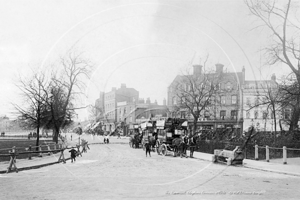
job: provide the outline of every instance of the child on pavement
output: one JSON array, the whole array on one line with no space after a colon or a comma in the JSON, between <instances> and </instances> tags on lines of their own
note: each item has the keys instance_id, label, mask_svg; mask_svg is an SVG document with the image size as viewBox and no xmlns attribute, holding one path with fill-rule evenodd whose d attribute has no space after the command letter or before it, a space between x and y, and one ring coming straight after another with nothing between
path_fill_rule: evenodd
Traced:
<instances>
[{"instance_id":1,"label":"child on pavement","mask_svg":"<svg viewBox=\"0 0 300 200\"><path fill-rule=\"evenodd\" d=\"M69 152L71 153L71 160L72 164L74 159L74 163L76 161L75 157L76 159L76 155L77 151L76 150L72 148Z\"/></svg>"},{"instance_id":2,"label":"child on pavement","mask_svg":"<svg viewBox=\"0 0 300 200\"><path fill-rule=\"evenodd\" d=\"M146 154L146 158L148 153L151 158L151 154L150 151L151 153L151 148L149 143L147 143L145 144Z\"/></svg>"}]
</instances>

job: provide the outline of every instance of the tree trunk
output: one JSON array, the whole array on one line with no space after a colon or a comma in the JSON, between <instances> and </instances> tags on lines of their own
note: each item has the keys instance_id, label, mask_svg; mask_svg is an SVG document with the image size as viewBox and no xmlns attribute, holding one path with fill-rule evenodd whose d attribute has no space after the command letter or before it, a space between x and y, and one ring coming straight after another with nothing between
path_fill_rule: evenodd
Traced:
<instances>
[{"instance_id":1,"label":"tree trunk","mask_svg":"<svg viewBox=\"0 0 300 200\"><path fill-rule=\"evenodd\" d=\"M36 144L36 148L37 152L39 149L38 145L39 147L39 130L40 128L38 124L36 131L37 129L37 133Z\"/></svg>"},{"instance_id":2,"label":"tree trunk","mask_svg":"<svg viewBox=\"0 0 300 200\"><path fill-rule=\"evenodd\" d=\"M297 102L294 108L292 113L290 125L289 129L290 131L294 130L298 127L298 123L300 115L300 99L298 96L297 98Z\"/></svg>"},{"instance_id":3,"label":"tree trunk","mask_svg":"<svg viewBox=\"0 0 300 200\"><path fill-rule=\"evenodd\" d=\"M53 128L53 143L54 141L57 145L58 142L59 130L59 129L60 128Z\"/></svg>"},{"instance_id":4,"label":"tree trunk","mask_svg":"<svg viewBox=\"0 0 300 200\"><path fill-rule=\"evenodd\" d=\"M196 134L197 126L198 119L196 118L194 118L193 127L193 135L195 135Z\"/></svg>"}]
</instances>

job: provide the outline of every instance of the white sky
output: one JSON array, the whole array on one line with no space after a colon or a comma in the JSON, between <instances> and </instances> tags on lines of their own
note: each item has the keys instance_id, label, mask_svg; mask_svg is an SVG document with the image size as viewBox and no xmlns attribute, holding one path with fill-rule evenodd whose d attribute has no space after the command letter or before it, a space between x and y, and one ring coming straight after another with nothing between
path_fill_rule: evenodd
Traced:
<instances>
[{"instance_id":1,"label":"white sky","mask_svg":"<svg viewBox=\"0 0 300 200\"><path fill-rule=\"evenodd\" d=\"M209 65L214 66L217 62L224 64L228 71L240 71L245 66L247 79L259 79L258 70L262 59L258 50L268 43L269 33L264 30L250 30L257 25L242 0L217 0L213 1L203 0L181 0L177 1L141 0L90 0L86 1L72 0L56 1L52 0L0 1L0 115L11 115L12 107L9 102L20 102L18 91L14 85L18 74L25 75L30 73L30 69L39 66L42 70L73 46L95 64L95 69L91 81L87 83L88 87L86 93L88 98L84 100L84 104L93 104L101 91L110 91L112 87L120 87L121 83L126 83L127 87L132 87L138 90L141 98L151 97L151 101L157 100L160 105L167 96L167 87L181 70L194 58L193 63L197 65L202 57L209 53L210 57ZM263 70L263 78L269 78L274 71L279 76L282 71L278 68L267 68ZM79 113L82 120L86 115L84 111Z\"/></svg>"}]
</instances>

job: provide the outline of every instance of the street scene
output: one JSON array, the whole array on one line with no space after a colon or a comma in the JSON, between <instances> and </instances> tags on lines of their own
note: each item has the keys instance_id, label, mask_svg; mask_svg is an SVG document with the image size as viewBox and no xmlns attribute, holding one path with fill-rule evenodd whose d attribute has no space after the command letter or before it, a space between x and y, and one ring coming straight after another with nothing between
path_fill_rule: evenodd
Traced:
<instances>
[{"instance_id":1,"label":"street scene","mask_svg":"<svg viewBox=\"0 0 300 200\"><path fill-rule=\"evenodd\" d=\"M139 198L148 199L181 199L185 198L192 199L298 199L299 193L298 187L300 176L288 175L241 167L236 167L219 164L214 164L210 161L198 158L196 154L194 159L188 158L175 158L172 156L161 156L154 152L151 152L151 157L146 157L144 151L140 149L130 149L126 139L111 138L112 144L100 144L90 145L90 150L77 158L74 164L69 160L64 164L58 164L36 169L20 171L19 173L0 174L1 181L0 184L2 198L7 199L111 199L135 199ZM85 136L91 143L98 142L104 138L99 137L92 140L89 136Z\"/></svg>"},{"instance_id":2,"label":"street scene","mask_svg":"<svg viewBox=\"0 0 300 200\"><path fill-rule=\"evenodd\" d=\"M0 194L7 199L185 199L298 199L299 194L297 187L300 182L300 20L300 2L295 0L218 0L212 1L198 0L122 0L118 1L90 0L84 2L79 0L51 1L40 2L36 0L24 1L0 1L0 20L1 37L0 48L0 180Z\"/></svg>"}]
</instances>

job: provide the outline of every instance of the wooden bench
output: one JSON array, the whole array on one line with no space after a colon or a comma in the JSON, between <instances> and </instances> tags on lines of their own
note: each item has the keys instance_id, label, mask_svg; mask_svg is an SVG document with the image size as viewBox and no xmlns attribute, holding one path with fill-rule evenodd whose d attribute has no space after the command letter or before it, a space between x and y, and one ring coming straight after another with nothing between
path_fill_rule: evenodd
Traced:
<instances>
[{"instance_id":1,"label":"wooden bench","mask_svg":"<svg viewBox=\"0 0 300 200\"><path fill-rule=\"evenodd\" d=\"M227 165L243 164L244 155L242 151L240 150L239 146L236 146L236 147L233 151L229 150L224 150L216 149L214 150L214 154L212 157L212 162L223 162L227 163Z\"/></svg>"}]
</instances>

